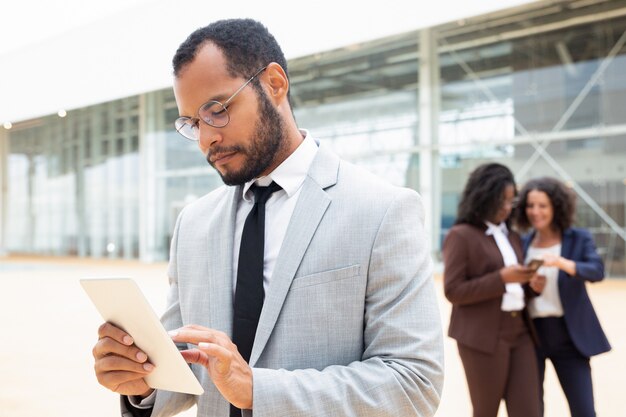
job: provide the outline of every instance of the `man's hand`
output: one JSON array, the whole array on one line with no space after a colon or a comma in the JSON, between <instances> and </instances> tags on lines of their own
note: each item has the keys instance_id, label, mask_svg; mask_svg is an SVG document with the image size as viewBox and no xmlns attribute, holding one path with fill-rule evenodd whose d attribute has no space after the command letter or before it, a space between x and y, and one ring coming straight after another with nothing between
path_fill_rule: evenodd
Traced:
<instances>
[{"instance_id":1,"label":"man's hand","mask_svg":"<svg viewBox=\"0 0 626 417\"><path fill-rule=\"evenodd\" d=\"M225 333L215 330L195 325L188 325L168 333L176 343L188 343L198 345L198 349L190 349L181 352L186 361L204 366L213 382L224 398L239 409L252 409L252 376L252 371L248 364L239 353L237 347Z\"/></svg>"},{"instance_id":2,"label":"man's hand","mask_svg":"<svg viewBox=\"0 0 626 417\"><path fill-rule=\"evenodd\" d=\"M135 395L146 397L153 391L145 382L143 378L153 370L155 366L147 361L147 355L136 347L132 338L122 330L109 323L104 323L98 330L99 339L92 351L95 361L94 369L99 383L110 390L123 395Z\"/></svg>"}]
</instances>

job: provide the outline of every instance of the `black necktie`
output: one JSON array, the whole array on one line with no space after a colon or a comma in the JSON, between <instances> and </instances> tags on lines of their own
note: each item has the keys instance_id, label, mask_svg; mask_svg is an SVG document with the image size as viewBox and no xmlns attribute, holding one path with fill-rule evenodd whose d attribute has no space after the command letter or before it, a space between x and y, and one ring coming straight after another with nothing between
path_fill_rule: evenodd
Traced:
<instances>
[{"instance_id":1,"label":"black necktie","mask_svg":"<svg viewBox=\"0 0 626 417\"><path fill-rule=\"evenodd\" d=\"M238 263L238 268L234 307L233 330L233 341L237 346L239 352L245 360L249 362L256 331L264 299L263 278L264 256L265 210L265 203L274 192L282 189L279 185L273 182L267 187L261 187L253 184L251 188L255 197L255 202L245 221L241 241ZM230 417L241 417L241 410L231 405Z\"/></svg>"}]
</instances>

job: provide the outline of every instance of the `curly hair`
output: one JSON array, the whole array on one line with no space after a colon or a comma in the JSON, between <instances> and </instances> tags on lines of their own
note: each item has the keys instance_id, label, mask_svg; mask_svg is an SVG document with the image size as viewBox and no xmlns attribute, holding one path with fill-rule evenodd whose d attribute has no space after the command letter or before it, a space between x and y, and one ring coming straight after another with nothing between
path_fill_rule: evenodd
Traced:
<instances>
[{"instance_id":1,"label":"curly hair","mask_svg":"<svg viewBox=\"0 0 626 417\"><path fill-rule=\"evenodd\" d=\"M551 177L540 177L542 178L533 179L526 183L522 189L515 215L515 223L520 230L524 231L529 229L531 225L526 213L527 200L529 192L534 191L542 191L547 195L552 205L553 211L552 227L561 232L570 227L573 223L575 213L576 197L574 193L560 181Z\"/></svg>"},{"instance_id":2,"label":"curly hair","mask_svg":"<svg viewBox=\"0 0 626 417\"><path fill-rule=\"evenodd\" d=\"M174 76L178 77L184 67L193 61L201 47L210 42L216 45L224 55L227 63L227 72L233 77L249 78L259 70L270 63L275 62L279 64L288 76L287 67L287 62L281 48L274 37L263 24L252 19L227 19L217 21L196 30L179 46L172 60ZM262 91L257 77L252 83L257 91Z\"/></svg>"},{"instance_id":3,"label":"curly hair","mask_svg":"<svg viewBox=\"0 0 626 417\"><path fill-rule=\"evenodd\" d=\"M508 185L512 185L515 189L515 183L513 174L506 166L496 163L489 163L478 166L470 175L463 191L458 207L458 212L455 224L466 223L478 226L482 226L485 220L492 218L498 211L503 201L504 190Z\"/></svg>"}]
</instances>

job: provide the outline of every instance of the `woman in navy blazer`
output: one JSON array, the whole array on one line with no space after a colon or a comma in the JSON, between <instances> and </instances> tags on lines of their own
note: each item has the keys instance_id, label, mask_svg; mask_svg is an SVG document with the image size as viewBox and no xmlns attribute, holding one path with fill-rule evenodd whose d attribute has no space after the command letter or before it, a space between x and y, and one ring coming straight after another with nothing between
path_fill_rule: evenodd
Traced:
<instances>
[{"instance_id":1,"label":"woman in navy blazer","mask_svg":"<svg viewBox=\"0 0 626 417\"><path fill-rule=\"evenodd\" d=\"M602 329L586 289L586 282L596 282L604 279L604 267L590 233L583 229L571 227L575 209L575 196L565 185L556 179L545 177L529 181L521 191L516 216L517 225L522 231L532 227L532 232L523 238L525 259L540 258L544 260L540 273L548 278L543 293L528 305L540 342L537 353L541 386L543 382L546 359L551 359L566 397L573 417L591 417L595 415L590 363L590 357L610 350L610 345Z\"/></svg>"}]
</instances>

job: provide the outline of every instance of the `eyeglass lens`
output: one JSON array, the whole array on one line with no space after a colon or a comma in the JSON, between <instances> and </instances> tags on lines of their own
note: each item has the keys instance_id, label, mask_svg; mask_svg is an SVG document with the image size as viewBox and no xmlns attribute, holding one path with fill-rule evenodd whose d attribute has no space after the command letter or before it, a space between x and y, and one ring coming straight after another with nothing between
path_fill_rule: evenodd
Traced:
<instances>
[{"instance_id":1,"label":"eyeglass lens","mask_svg":"<svg viewBox=\"0 0 626 417\"><path fill-rule=\"evenodd\" d=\"M177 119L175 122L175 127L177 131L183 136L188 139L197 140L198 136L198 126L193 123L192 119Z\"/></svg>"},{"instance_id":2,"label":"eyeglass lens","mask_svg":"<svg viewBox=\"0 0 626 417\"><path fill-rule=\"evenodd\" d=\"M227 125L229 121L229 116L227 111L225 107L220 103L216 101L210 101L205 104L199 109L198 114L201 119L206 123L211 126L216 127L222 127Z\"/></svg>"}]
</instances>

